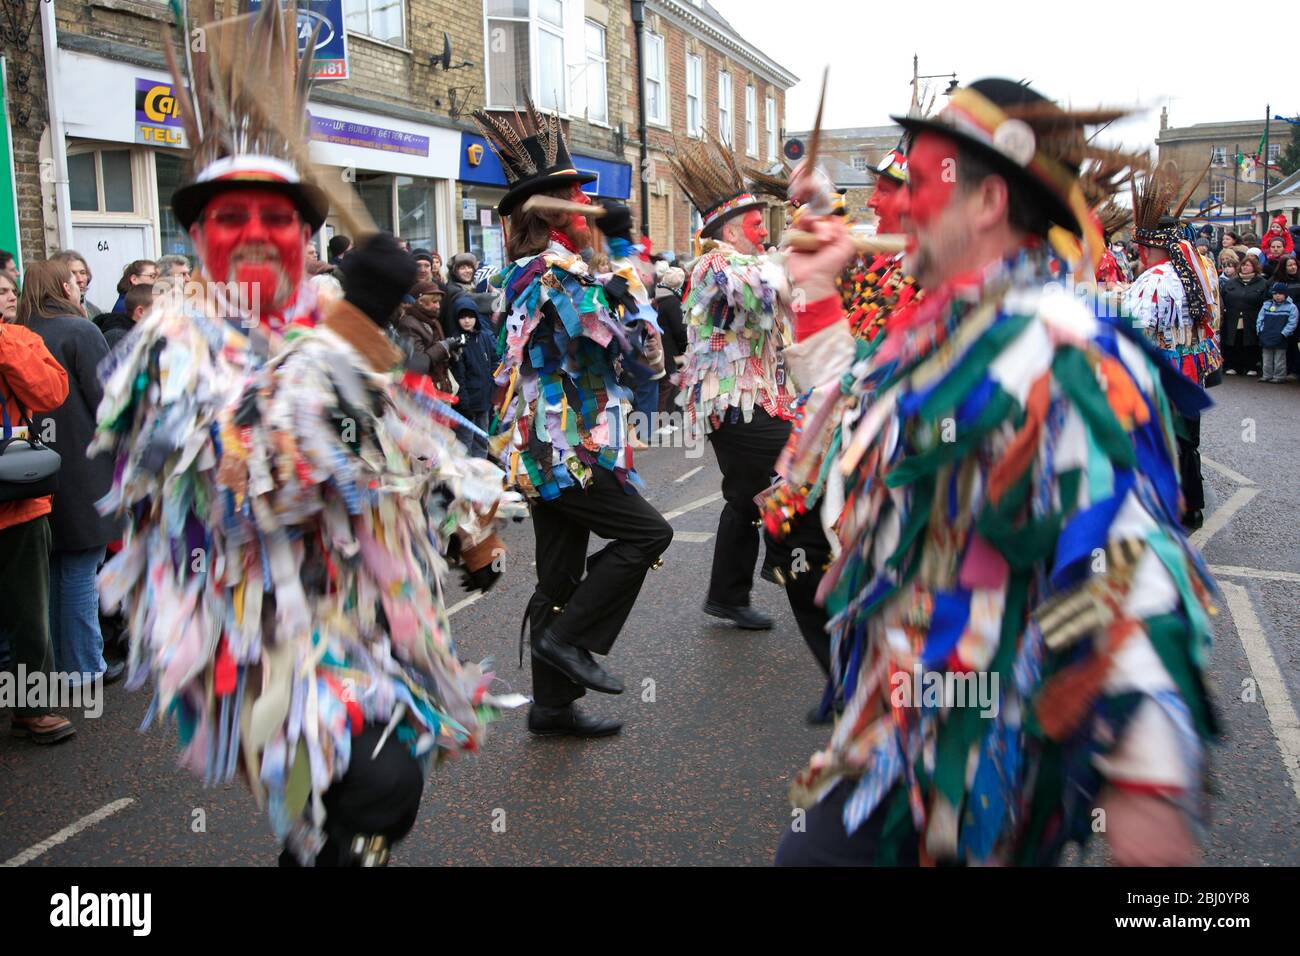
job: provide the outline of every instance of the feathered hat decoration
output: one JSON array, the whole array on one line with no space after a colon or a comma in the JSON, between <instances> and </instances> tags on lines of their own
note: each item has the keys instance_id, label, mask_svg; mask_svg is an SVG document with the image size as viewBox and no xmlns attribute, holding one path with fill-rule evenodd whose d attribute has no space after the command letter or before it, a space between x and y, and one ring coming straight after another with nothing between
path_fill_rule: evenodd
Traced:
<instances>
[{"instance_id":1,"label":"feathered hat decoration","mask_svg":"<svg viewBox=\"0 0 1300 956\"><path fill-rule=\"evenodd\" d=\"M500 216L509 216L518 204L533 195L569 183L588 184L598 177L593 173L579 171L571 158L558 115L540 113L525 94L525 115L514 110L514 124L507 118L480 110L473 112L472 117L486 141L500 160L510 188L497 207Z\"/></svg>"},{"instance_id":2,"label":"feathered hat decoration","mask_svg":"<svg viewBox=\"0 0 1300 956\"><path fill-rule=\"evenodd\" d=\"M171 205L184 228L197 221L208 202L217 194L236 189L260 189L287 195L314 232L322 226L330 206L324 191L305 181L297 163L306 154L300 143L308 140L307 103L311 84L313 43L300 62L297 49L296 8L292 2L282 8L278 2L265 2L256 13L215 21L213 0L200 0L198 14L205 27L202 49L190 49L187 18L179 2L171 4L184 50L183 69L172 37L165 38L164 49L190 150L190 182L177 189ZM297 133L301 142L292 142L288 133Z\"/></svg>"},{"instance_id":3,"label":"feathered hat decoration","mask_svg":"<svg viewBox=\"0 0 1300 956\"><path fill-rule=\"evenodd\" d=\"M724 222L751 209L764 207L764 202L749 191L732 152L717 140L710 137L698 140L675 140L675 152L670 155L670 162L678 183L703 218L700 236L704 238L716 238Z\"/></svg>"},{"instance_id":4,"label":"feathered hat decoration","mask_svg":"<svg viewBox=\"0 0 1300 956\"><path fill-rule=\"evenodd\" d=\"M1213 299L1213 281L1199 255L1183 234L1180 217L1195 190L1208 171L1208 165L1189 187L1185 188L1177 166L1171 161L1166 161L1145 175L1133 178L1134 241L1142 245L1166 250L1170 262L1184 289L1188 313L1192 320L1198 321L1206 314Z\"/></svg>"}]
</instances>

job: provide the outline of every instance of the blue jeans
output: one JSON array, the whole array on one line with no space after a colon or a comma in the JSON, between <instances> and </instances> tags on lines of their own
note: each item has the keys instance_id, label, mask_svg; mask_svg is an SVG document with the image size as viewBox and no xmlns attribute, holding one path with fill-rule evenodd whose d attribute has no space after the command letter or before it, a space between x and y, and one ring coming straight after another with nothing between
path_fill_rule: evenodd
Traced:
<instances>
[{"instance_id":1,"label":"blue jeans","mask_svg":"<svg viewBox=\"0 0 1300 956\"><path fill-rule=\"evenodd\" d=\"M106 669L98 612L99 603L96 579L97 570L106 550L100 547L86 550L50 552L50 629L57 671L72 674L100 674Z\"/></svg>"}]
</instances>

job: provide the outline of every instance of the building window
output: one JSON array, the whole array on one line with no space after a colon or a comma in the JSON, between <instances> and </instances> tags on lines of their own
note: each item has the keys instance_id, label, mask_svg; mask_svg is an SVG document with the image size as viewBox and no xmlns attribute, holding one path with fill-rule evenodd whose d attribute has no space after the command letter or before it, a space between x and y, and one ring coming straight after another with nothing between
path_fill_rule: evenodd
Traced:
<instances>
[{"instance_id":1,"label":"building window","mask_svg":"<svg viewBox=\"0 0 1300 956\"><path fill-rule=\"evenodd\" d=\"M1210 198L1217 202L1221 202L1225 201L1226 195L1226 180L1217 177L1212 180L1210 187Z\"/></svg>"},{"instance_id":2,"label":"building window","mask_svg":"<svg viewBox=\"0 0 1300 956\"><path fill-rule=\"evenodd\" d=\"M1217 146L1212 148L1212 154L1211 165L1217 167L1225 166L1227 164L1226 157L1226 147L1221 147Z\"/></svg>"},{"instance_id":3,"label":"building window","mask_svg":"<svg viewBox=\"0 0 1300 956\"><path fill-rule=\"evenodd\" d=\"M770 160L776 159L778 152L778 134L776 101L774 97L768 96L765 103L766 158Z\"/></svg>"},{"instance_id":4,"label":"building window","mask_svg":"<svg viewBox=\"0 0 1300 956\"><path fill-rule=\"evenodd\" d=\"M868 168L868 159L864 156L855 156L852 157L852 168L856 171L866 171Z\"/></svg>"},{"instance_id":5,"label":"building window","mask_svg":"<svg viewBox=\"0 0 1300 956\"><path fill-rule=\"evenodd\" d=\"M194 251L189 235L176 217L172 207L172 200L175 192L186 180L185 168L186 164L180 151L159 151L154 153L155 173L159 211L160 254L182 254L193 258Z\"/></svg>"},{"instance_id":6,"label":"building window","mask_svg":"<svg viewBox=\"0 0 1300 956\"><path fill-rule=\"evenodd\" d=\"M542 109L565 112L566 100L563 0L485 0L487 63L487 107L512 109L523 105L526 94L533 90L532 100Z\"/></svg>"},{"instance_id":7,"label":"building window","mask_svg":"<svg viewBox=\"0 0 1300 956\"><path fill-rule=\"evenodd\" d=\"M666 90L665 46L663 37L647 32L644 36L645 50L645 90L647 118L651 122L662 125L668 125Z\"/></svg>"},{"instance_id":8,"label":"building window","mask_svg":"<svg viewBox=\"0 0 1300 956\"><path fill-rule=\"evenodd\" d=\"M585 22L586 46L587 119L592 122L608 124L607 73L606 32L604 26L589 20Z\"/></svg>"},{"instance_id":9,"label":"building window","mask_svg":"<svg viewBox=\"0 0 1300 956\"><path fill-rule=\"evenodd\" d=\"M399 46L405 46L405 17L404 0L344 0L344 8L346 28L352 32L365 35L373 39Z\"/></svg>"},{"instance_id":10,"label":"building window","mask_svg":"<svg viewBox=\"0 0 1300 956\"><path fill-rule=\"evenodd\" d=\"M80 212L133 214L136 210L132 172L131 151L127 149L106 149L68 155L70 203L72 211Z\"/></svg>"},{"instance_id":11,"label":"building window","mask_svg":"<svg viewBox=\"0 0 1300 956\"><path fill-rule=\"evenodd\" d=\"M756 89L751 85L747 85L745 93L745 118L746 150L747 154L754 157L758 156L756 105Z\"/></svg>"},{"instance_id":12,"label":"building window","mask_svg":"<svg viewBox=\"0 0 1300 956\"><path fill-rule=\"evenodd\" d=\"M725 72L719 72L719 136L724 144L731 146L733 141L732 128L733 93L731 75Z\"/></svg>"},{"instance_id":13,"label":"building window","mask_svg":"<svg viewBox=\"0 0 1300 956\"><path fill-rule=\"evenodd\" d=\"M1281 145L1277 143L1269 143L1267 150L1267 164L1270 166L1277 165L1279 158Z\"/></svg>"},{"instance_id":14,"label":"building window","mask_svg":"<svg viewBox=\"0 0 1300 956\"><path fill-rule=\"evenodd\" d=\"M437 224L434 180L424 178L399 175L395 177L398 218L398 235L409 242L412 249L419 248L433 249L437 247Z\"/></svg>"},{"instance_id":15,"label":"building window","mask_svg":"<svg viewBox=\"0 0 1300 956\"><path fill-rule=\"evenodd\" d=\"M703 135L703 61L700 56L689 53L686 57L686 87L688 135L698 137Z\"/></svg>"}]
</instances>

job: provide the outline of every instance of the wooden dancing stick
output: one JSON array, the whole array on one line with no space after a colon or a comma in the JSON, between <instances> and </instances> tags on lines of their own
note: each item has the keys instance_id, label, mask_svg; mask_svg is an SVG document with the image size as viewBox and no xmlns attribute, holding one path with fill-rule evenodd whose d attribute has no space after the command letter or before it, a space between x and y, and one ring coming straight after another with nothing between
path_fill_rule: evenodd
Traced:
<instances>
[{"instance_id":1,"label":"wooden dancing stick","mask_svg":"<svg viewBox=\"0 0 1300 956\"><path fill-rule=\"evenodd\" d=\"M895 254L905 250L907 239L905 235L891 234L872 236L863 236L850 233L851 238L860 254ZM822 246L821 240L811 233L798 230L787 230L782 236L782 245L797 251L815 251Z\"/></svg>"},{"instance_id":2,"label":"wooden dancing stick","mask_svg":"<svg viewBox=\"0 0 1300 956\"><path fill-rule=\"evenodd\" d=\"M829 73L829 64L824 69L819 101L813 128L810 134L806 157L805 161L809 169L815 168L818 156L821 136L821 126Z\"/></svg>"},{"instance_id":3,"label":"wooden dancing stick","mask_svg":"<svg viewBox=\"0 0 1300 956\"><path fill-rule=\"evenodd\" d=\"M520 207L521 211L550 212L560 212L579 215L592 219L598 219L605 215L606 211L604 207L594 204L587 204L577 203L556 197L538 194L527 199Z\"/></svg>"}]
</instances>

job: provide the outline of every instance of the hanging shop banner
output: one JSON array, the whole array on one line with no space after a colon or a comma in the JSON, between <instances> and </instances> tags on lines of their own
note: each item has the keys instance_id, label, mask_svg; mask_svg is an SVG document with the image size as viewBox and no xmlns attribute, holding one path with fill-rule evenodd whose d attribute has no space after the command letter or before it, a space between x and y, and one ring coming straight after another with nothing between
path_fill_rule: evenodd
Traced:
<instances>
[{"instance_id":1,"label":"hanging shop banner","mask_svg":"<svg viewBox=\"0 0 1300 956\"><path fill-rule=\"evenodd\" d=\"M5 57L0 57L0 248L13 253L18 270L22 271L22 254L20 238L12 136L8 102L7 61Z\"/></svg>"},{"instance_id":2,"label":"hanging shop banner","mask_svg":"<svg viewBox=\"0 0 1300 956\"><path fill-rule=\"evenodd\" d=\"M172 84L142 77L135 77L135 143L182 149L186 146L184 130Z\"/></svg>"},{"instance_id":3,"label":"hanging shop banner","mask_svg":"<svg viewBox=\"0 0 1300 956\"><path fill-rule=\"evenodd\" d=\"M346 34L342 0L298 0L297 19L298 46L300 56L304 54L314 32L318 30L313 59L313 77L318 80L349 80ZM260 8L262 0L249 0L248 8L251 13Z\"/></svg>"},{"instance_id":4,"label":"hanging shop banner","mask_svg":"<svg viewBox=\"0 0 1300 956\"><path fill-rule=\"evenodd\" d=\"M430 138L426 136L339 119L332 119L309 114L312 141L366 148L415 156L429 156Z\"/></svg>"}]
</instances>

